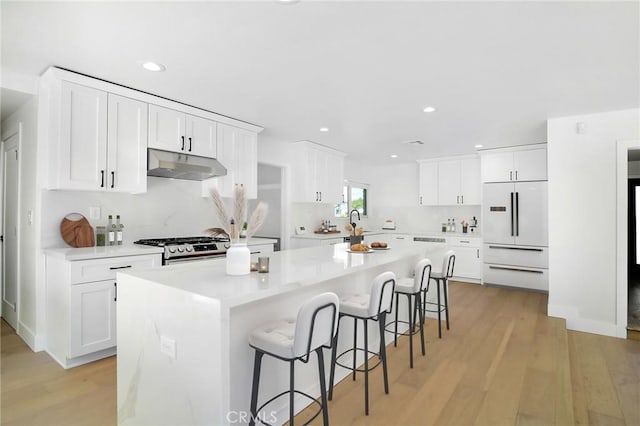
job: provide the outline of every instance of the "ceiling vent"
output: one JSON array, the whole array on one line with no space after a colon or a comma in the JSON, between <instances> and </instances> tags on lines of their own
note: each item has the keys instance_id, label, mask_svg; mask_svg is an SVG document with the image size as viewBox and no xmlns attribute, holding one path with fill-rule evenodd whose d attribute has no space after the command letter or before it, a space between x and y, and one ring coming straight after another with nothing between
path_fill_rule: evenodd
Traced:
<instances>
[{"instance_id":1,"label":"ceiling vent","mask_svg":"<svg viewBox=\"0 0 640 426\"><path fill-rule=\"evenodd\" d=\"M411 140L409 141L403 142L404 144L411 145L424 145L424 142L421 140Z\"/></svg>"}]
</instances>

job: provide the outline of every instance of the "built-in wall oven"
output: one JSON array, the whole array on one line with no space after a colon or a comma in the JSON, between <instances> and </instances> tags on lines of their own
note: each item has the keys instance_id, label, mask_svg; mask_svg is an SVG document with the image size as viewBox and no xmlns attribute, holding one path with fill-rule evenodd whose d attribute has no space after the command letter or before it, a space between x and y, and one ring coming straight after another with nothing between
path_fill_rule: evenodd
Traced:
<instances>
[{"instance_id":1,"label":"built-in wall oven","mask_svg":"<svg viewBox=\"0 0 640 426\"><path fill-rule=\"evenodd\" d=\"M166 265L204 260L219 257L224 257L228 248L230 243L228 238L216 238L199 236L197 237L163 238L143 239L134 242L137 244L164 248L162 265Z\"/></svg>"}]
</instances>

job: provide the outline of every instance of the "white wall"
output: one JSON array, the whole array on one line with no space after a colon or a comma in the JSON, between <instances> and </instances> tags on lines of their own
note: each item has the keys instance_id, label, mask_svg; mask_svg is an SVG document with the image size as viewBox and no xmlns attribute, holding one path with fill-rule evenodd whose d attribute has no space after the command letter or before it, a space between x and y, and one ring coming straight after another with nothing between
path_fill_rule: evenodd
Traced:
<instances>
[{"instance_id":1,"label":"white wall","mask_svg":"<svg viewBox=\"0 0 640 426\"><path fill-rule=\"evenodd\" d=\"M18 333L32 348L37 348L43 344L37 338L38 311L38 291L43 288L43 284L38 285L36 279L36 264L37 228L34 224L30 224L27 219L29 211L36 211L36 182L37 124L37 99L35 96L2 123L2 140L21 129L19 152L20 176L20 230L19 280Z\"/></svg>"},{"instance_id":2,"label":"white wall","mask_svg":"<svg viewBox=\"0 0 640 426\"><path fill-rule=\"evenodd\" d=\"M626 253L616 254L616 174L617 170L616 153L616 141L640 138L640 109L550 119L548 123L549 236L549 315L566 318L570 329L614 336L620 335L619 324L627 319L616 314L616 275L617 257L626 257ZM585 134L576 134L576 123L585 123Z\"/></svg>"}]
</instances>

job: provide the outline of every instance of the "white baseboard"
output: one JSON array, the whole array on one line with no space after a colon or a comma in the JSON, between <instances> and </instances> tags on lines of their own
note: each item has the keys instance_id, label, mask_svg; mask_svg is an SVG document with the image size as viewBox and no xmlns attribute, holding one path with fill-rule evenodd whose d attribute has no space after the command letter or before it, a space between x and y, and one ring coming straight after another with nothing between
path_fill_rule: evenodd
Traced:
<instances>
[{"instance_id":1,"label":"white baseboard","mask_svg":"<svg viewBox=\"0 0 640 426\"><path fill-rule=\"evenodd\" d=\"M579 317L579 311L573 307L548 304L548 315L552 317L563 318L566 320L567 329L575 331L585 332L613 337L626 338L626 327L621 327L615 324Z\"/></svg>"},{"instance_id":2,"label":"white baseboard","mask_svg":"<svg viewBox=\"0 0 640 426\"><path fill-rule=\"evenodd\" d=\"M37 352L44 350L44 337L40 335L35 334L30 328L21 322L19 322L18 327L17 334L25 341L32 351Z\"/></svg>"}]
</instances>

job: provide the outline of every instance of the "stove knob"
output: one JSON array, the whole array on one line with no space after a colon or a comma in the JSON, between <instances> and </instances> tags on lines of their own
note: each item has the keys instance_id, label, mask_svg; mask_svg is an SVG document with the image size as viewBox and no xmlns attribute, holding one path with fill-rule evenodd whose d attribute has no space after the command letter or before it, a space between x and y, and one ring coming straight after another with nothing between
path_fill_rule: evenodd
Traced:
<instances>
[{"instance_id":1,"label":"stove knob","mask_svg":"<svg viewBox=\"0 0 640 426\"><path fill-rule=\"evenodd\" d=\"M176 248L174 247L168 247L168 251L171 253L175 253L176 252Z\"/></svg>"},{"instance_id":2,"label":"stove knob","mask_svg":"<svg viewBox=\"0 0 640 426\"><path fill-rule=\"evenodd\" d=\"M192 246L188 245L186 246L185 247L185 252L187 252L188 253L193 251L193 250Z\"/></svg>"},{"instance_id":3,"label":"stove knob","mask_svg":"<svg viewBox=\"0 0 640 426\"><path fill-rule=\"evenodd\" d=\"M180 253L184 252L184 248L183 246L179 246L177 249L179 253L180 251Z\"/></svg>"}]
</instances>

